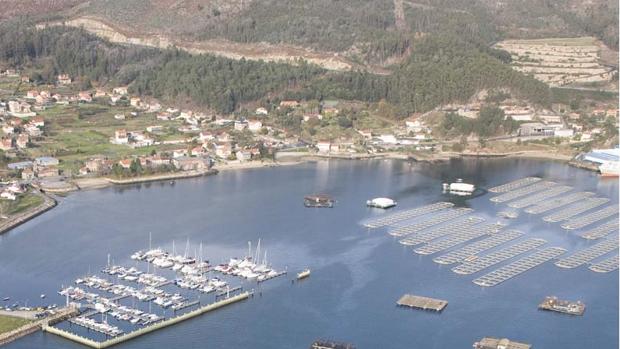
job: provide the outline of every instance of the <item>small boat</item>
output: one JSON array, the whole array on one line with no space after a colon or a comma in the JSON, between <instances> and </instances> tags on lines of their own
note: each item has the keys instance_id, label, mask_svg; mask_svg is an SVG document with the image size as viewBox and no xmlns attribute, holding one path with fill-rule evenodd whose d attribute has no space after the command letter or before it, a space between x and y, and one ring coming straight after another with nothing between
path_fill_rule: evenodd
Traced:
<instances>
[{"instance_id":1,"label":"small boat","mask_svg":"<svg viewBox=\"0 0 620 349\"><path fill-rule=\"evenodd\" d=\"M375 198L366 202L367 206L372 207L384 209L387 209L393 207L397 205L396 201L393 200L389 198Z\"/></svg>"},{"instance_id":2,"label":"small boat","mask_svg":"<svg viewBox=\"0 0 620 349\"><path fill-rule=\"evenodd\" d=\"M42 299L46 297L46 295L45 294L41 294L40 297L41 299L42 297Z\"/></svg>"},{"instance_id":3,"label":"small boat","mask_svg":"<svg viewBox=\"0 0 620 349\"><path fill-rule=\"evenodd\" d=\"M6 297L2 299L4 300L2 301L6 301L5 302L10 300L10 297Z\"/></svg>"},{"instance_id":4,"label":"small boat","mask_svg":"<svg viewBox=\"0 0 620 349\"><path fill-rule=\"evenodd\" d=\"M443 183L443 192L444 194L448 193L453 195L462 196L471 196L477 188L472 184L464 183L462 179L458 179L453 183Z\"/></svg>"},{"instance_id":5,"label":"small boat","mask_svg":"<svg viewBox=\"0 0 620 349\"><path fill-rule=\"evenodd\" d=\"M297 274L297 280L299 280L309 277L311 272L310 269L306 269L298 273Z\"/></svg>"}]
</instances>

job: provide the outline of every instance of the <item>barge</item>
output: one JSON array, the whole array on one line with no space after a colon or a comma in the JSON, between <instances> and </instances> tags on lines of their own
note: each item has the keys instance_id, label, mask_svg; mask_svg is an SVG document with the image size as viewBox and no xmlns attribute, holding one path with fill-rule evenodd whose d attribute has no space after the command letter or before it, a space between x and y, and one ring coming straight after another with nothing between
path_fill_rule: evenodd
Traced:
<instances>
[{"instance_id":1,"label":"barge","mask_svg":"<svg viewBox=\"0 0 620 349\"><path fill-rule=\"evenodd\" d=\"M325 208L333 208L335 202L333 198L328 195L324 194L316 194L310 195L304 197L304 207Z\"/></svg>"},{"instance_id":2,"label":"barge","mask_svg":"<svg viewBox=\"0 0 620 349\"><path fill-rule=\"evenodd\" d=\"M585 305L579 301L573 302L564 300L560 300L555 297L547 297L539 304L538 308L541 310L545 310L558 312L571 315L583 315L585 309Z\"/></svg>"},{"instance_id":3,"label":"barge","mask_svg":"<svg viewBox=\"0 0 620 349\"><path fill-rule=\"evenodd\" d=\"M297 274L297 280L300 280L309 277L311 273L310 269L306 269L298 273Z\"/></svg>"}]
</instances>

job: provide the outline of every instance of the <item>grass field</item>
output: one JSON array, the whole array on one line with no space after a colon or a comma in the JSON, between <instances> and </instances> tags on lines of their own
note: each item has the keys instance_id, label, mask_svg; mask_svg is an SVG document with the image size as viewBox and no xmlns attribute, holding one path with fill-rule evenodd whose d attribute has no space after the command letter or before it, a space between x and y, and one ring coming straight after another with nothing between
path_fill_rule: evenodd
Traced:
<instances>
[{"instance_id":1,"label":"grass field","mask_svg":"<svg viewBox=\"0 0 620 349\"><path fill-rule=\"evenodd\" d=\"M24 325L30 322L30 320L22 319L14 317L8 316L0 315L0 334L11 331Z\"/></svg>"},{"instance_id":2,"label":"grass field","mask_svg":"<svg viewBox=\"0 0 620 349\"><path fill-rule=\"evenodd\" d=\"M17 198L19 199L12 201L2 199L0 202L0 208L2 214L7 216L17 214L22 212L31 208L37 207L43 203L43 198L37 195L31 193L27 193Z\"/></svg>"}]
</instances>

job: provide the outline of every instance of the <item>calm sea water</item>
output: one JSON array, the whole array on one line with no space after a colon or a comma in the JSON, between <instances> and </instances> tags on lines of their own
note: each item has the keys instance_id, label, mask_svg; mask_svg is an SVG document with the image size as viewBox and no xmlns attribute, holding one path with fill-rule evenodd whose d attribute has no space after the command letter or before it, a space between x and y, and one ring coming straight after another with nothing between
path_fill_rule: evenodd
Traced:
<instances>
[{"instance_id":1,"label":"calm sea water","mask_svg":"<svg viewBox=\"0 0 620 349\"><path fill-rule=\"evenodd\" d=\"M206 178L177 181L175 185L160 183L76 193L60 200L59 207L0 237L0 296L31 305L41 303L39 294L48 294L47 302L62 304L63 300L56 292L76 278L101 269L109 253L117 264L133 265L129 254L148 246L149 231L154 245L170 249L173 239L182 250L189 237L192 252L201 241L212 263L246 254L247 241L261 239L271 264L290 270L291 275L261 285L263 295L122 344L117 348L307 348L317 337L351 342L362 348L470 348L473 342L485 336L505 337L530 343L536 348L618 348L618 273L597 274L584 267L572 270L560 269L548 263L493 288L481 288L470 281L475 277L452 274L449 267L435 264L429 256L418 256L381 230L368 231L359 224L363 219L387 213L365 207L365 200L384 195L398 200L400 210L447 199L441 195L441 182L459 177L485 188L526 176L538 176L597 193L618 203L618 180L601 179L595 174L556 163L531 160L504 159L480 161L456 161L441 165L415 164L397 161L324 161L288 167L229 172ZM554 224L543 223L540 217L523 214L510 225L532 237L543 237L550 246L561 246L571 251L588 246L588 242ZM440 314L396 308L395 301L406 292L449 300L449 306ZM586 302L587 310L582 318L538 311L537 304L547 295ZM6 348L84 348L58 337L40 332L10 344ZM507 206L492 204L487 194L457 204L475 208L476 214L496 222L496 212ZM334 209L305 209L302 204L303 195L319 192L329 193L339 201ZM291 285L293 273L307 266L313 269L310 279Z\"/></svg>"}]
</instances>

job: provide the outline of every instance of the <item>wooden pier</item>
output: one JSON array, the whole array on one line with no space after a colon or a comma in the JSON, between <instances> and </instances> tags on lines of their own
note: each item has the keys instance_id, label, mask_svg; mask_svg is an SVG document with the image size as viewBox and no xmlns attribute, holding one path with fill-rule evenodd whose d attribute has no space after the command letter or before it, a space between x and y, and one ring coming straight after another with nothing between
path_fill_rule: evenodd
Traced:
<instances>
[{"instance_id":1,"label":"wooden pier","mask_svg":"<svg viewBox=\"0 0 620 349\"><path fill-rule=\"evenodd\" d=\"M531 214L539 214L547 212L576 202L594 196L594 193L590 192L577 192L564 196L540 203L534 206L526 208L524 211Z\"/></svg>"},{"instance_id":2,"label":"wooden pier","mask_svg":"<svg viewBox=\"0 0 620 349\"><path fill-rule=\"evenodd\" d=\"M410 225L404 226L399 227L388 232L391 236L401 237L430 228L430 227L441 224L450 220L463 216L472 212L473 210L469 208L457 208L455 209L450 209L442 211L433 216L428 219Z\"/></svg>"},{"instance_id":3,"label":"wooden pier","mask_svg":"<svg viewBox=\"0 0 620 349\"><path fill-rule=\"evenodd\" d=\"M418 248L414 249L415 254L429 255L447 250L456 246L481 237L487 235L495 234L504 227L500 224L494 223L492 224L487 224L483 226L475 226L467 227L456 233L438 241L434 241Z\"/></svg>"},{"instance_id":4,"label":"wooden pier","mask_svg":"<svg viewBox=\"0 0 620 349\"><path fill-rule=\"evenodd\" d=\"M454 204L447 202L440 202L420 207L402 211L398 211L391 214L374 219L369 220L363 225L369 228L378 228L386 226L392 225L398 222L410 219L427 214L433 212L453 207Z\"/></svg>"},{"instance_id":5,"label":"wooden pier","mask_svg":"<svg viewBox=\"0 0 620 349\"><path fill-rule=\"evenodd\" d=\"M554 223L569 219L580 214L589 210L607 203L610 200L606 198L589 198L556 212L543 218L543 220L547 222Z\"/></svg>"},{"instance_id":6,"label":"wooden pier","mask_svg":"<svg viewBox=\"0 0 620 349\"><path fill-rule=\"evenodd\" d=\"M546 262L558 257L563 254L567 250L557 247L551 247L536 252L530 255L513 262L473 280L473 283L485 287L492 287L517 276Z\"/></svg>"},{"instance_id":7,"label":"wooden pier","mask_svg":"<svg viewBox=\"0 0 620 349\"><path fill-rule=\"evenodd\" d=\"M462 262L467 258L474 256L480 253L505 243L523 236L523 233L515 230L510 230L501 232L479 241L466 245L460 249L454 250L434 258L433 261L437 263L447 265Z\"/></svg>"},{"instance_id":8,"label":"wooden pier","mask_svg":"<svg viewBox=\"0 0 620 349\"><path fill-rule=\"evenodd\" d=\"M613 238L606 239L596 244L584 249L577 252L566 258L562 259L555 263L556 266L564 268L576 268L608 253L618 249L618 235Z\"/></svg>"},{"instance_id":9,"label":"wooden pier","mask_svg":"<svg viewBox=\"0 0 620 349\"><path fill-rule=\"evenodd\" d=\"M516 208L523 208L534 205L538 203L567 192L573 189L569 186L557 186L539 193L522 198L518 200L512 202L508 204L509 207Z\"/></svg>"},{"instance_id":10,"label":"wooden pier","mask_svg":"<svg viewBox=\"0 0 620 349\"><path fill-rule=\"evenodd\" d=\"M619 267L619 255L615 255L615 256L605 259L604 260L597 263L593 264L589 267L589 269L595 272L604 273L606 273L617 270Z\"/></svg>"},{"instance_id":11,"label":"wooden pier","mask_svg":"<svg viewBox=\"0 0 620 349\"><path fill-rule=\"evenodd\" d=\"M452 268L452 271L458 274L472 274L492 266L541 246L545 244L547 240L536 238L532 238L517 243L511 246L476 259L470 262L466 262L456 267Z\"/></svg>"},{"instance_id":12,"label":"wooden pier","mask_svg":"<svg viewBox=\"0 0 620 349\"><path fill-rule=\"evenodd\" d=\"M617 205L611 205L606 207L583 216L576 217L568 221L562 225L562 228L570 230L582 228L597 222L608 218L612 216L618 216L619 206Z\"/></svg>"},{"instance_id":13,"label":"wooden pier","mask_svg":"<svg viewBox=\"0 0 620 349\"><path fill-rule=\"evenodd\" d=\"M397 305L400 306L418 309L425 310L429 310L433 311L440 312L448 305L448 301L437 299L419 296L409 294L405 294L397 301Z\"/></svg>"},{"instance_id":14,"label":"wooden pier","mask_svg":"<svg viewBox=\"0 0 620 349\"><path fill-rule=\"evenodd\" d=\"M620 220L617 218L608 222L607 222L581 234L581 237L585 239L593 240L605 237L610 234L619 231L619 226Z\"/></svg>"},{"instance_id":15,"label":"wooden pier","mask_svg":"<svg viewBox=\"0 0 620 349\"><path fill-rule=\"evenodd\" d=\"M97 341L45 324L43 328L44 331L96 349L101 349L125 342L129 340L160 329L176 324L189 319L220 308L246 299L250 297L251 293L246 291L246 292L215 302L186 313L164 320L142 328L101 342Z\"/></svg>"},{"instance_id":16,"label":"wooden pier","mask_svg":"<svg viewBox=\"0 0 620 349\"><path fill-rule=\"evenodd\" d=\"M518 188L538 182L542 179L541 178L535 177L526 177L524 178L509 182L505 184L490 188L488 191L494 193L503 193L514 190Z\"/></svg>"},{"instance_id":17,"label":"wooden pier","mask_svg":"<svg viewBox=\"0 0 620 349\"><path fill-rule=\"evenodd\" d=\"M494 197L489 200L496 203L502 203L516 199L521 197L548 189L556 185L556 183L548 181L543 181L535 184L514 190L505 193Z\"/></svg>"},{"instance_id":18,"label":"wooden pier","mask_svg":"<svg viewBox=\"0 0 620 349\"><path fill-rule=\"evenodd\" d=\"M399 243L408 246L413 246L424 243L452 234L461 229L483 222L484 219L477 217L468 217L468 218L459 220L450 224L430 229L425 231L414 233L399 241Z\"/></svg>"}]
</instances>

